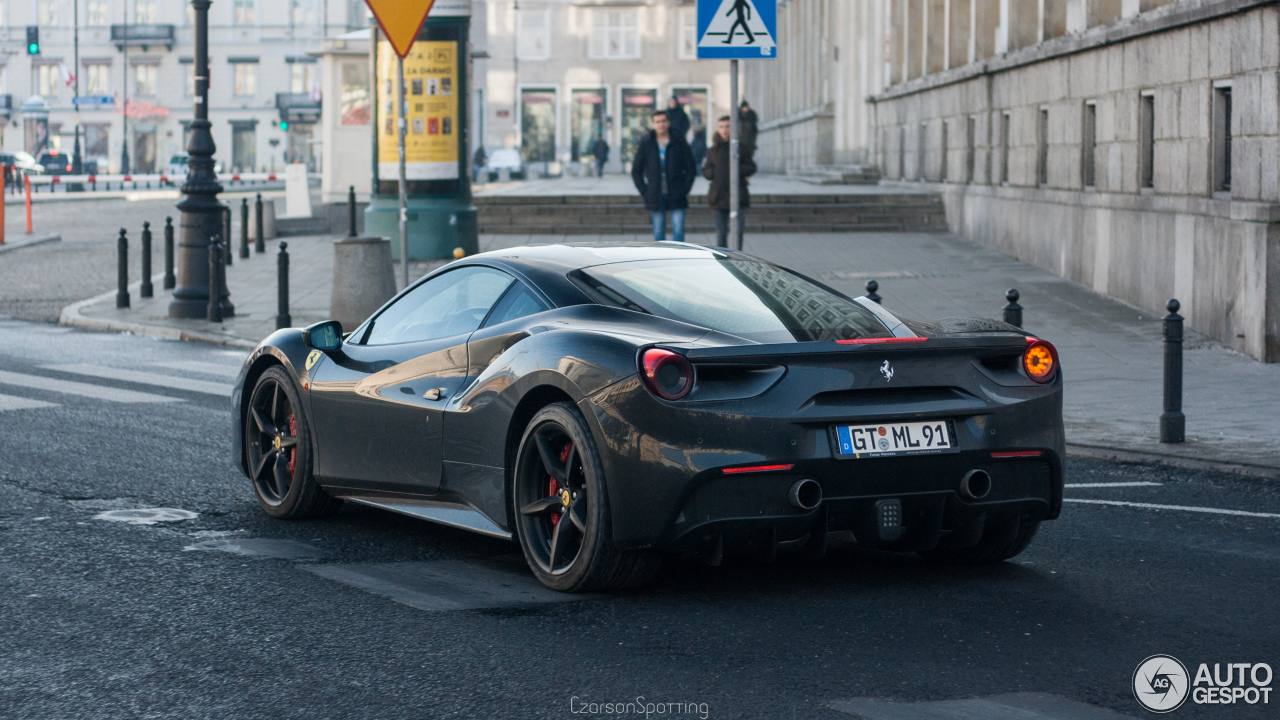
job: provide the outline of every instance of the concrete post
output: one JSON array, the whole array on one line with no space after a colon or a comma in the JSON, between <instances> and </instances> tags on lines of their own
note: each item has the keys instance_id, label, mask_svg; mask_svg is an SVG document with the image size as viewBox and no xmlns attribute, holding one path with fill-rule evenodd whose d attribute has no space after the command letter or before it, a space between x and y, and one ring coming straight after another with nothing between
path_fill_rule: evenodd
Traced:
<instances>
[{"instance_id":1,"label":"concrete post","mask_svg":"<svg viewBox=\"0 0 1280 720\"><path fill-rule=\"evenodd\" d=\"M330 318L339 321L345 328L354 329L395 294L396 290L390 239L378 237L348 237L334 242L334 255L330 312Z\"/></svg>"}]
</instances>

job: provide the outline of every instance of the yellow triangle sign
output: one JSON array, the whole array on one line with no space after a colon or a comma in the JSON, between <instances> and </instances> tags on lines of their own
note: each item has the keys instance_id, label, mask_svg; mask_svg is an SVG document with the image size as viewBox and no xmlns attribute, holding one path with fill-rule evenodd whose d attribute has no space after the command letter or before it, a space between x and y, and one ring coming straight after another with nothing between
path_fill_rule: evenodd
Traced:
<instances>
[{"instance_id":1,"label":"yellow triangle sign","mask_svg":"<svg viewBox=\"0 0 1280 720\"><path fill-rule=\"evenodd\" d=\"M407 56L435 0L365 0L398 56L402 58Z\"/></svg>"}]
</instances>

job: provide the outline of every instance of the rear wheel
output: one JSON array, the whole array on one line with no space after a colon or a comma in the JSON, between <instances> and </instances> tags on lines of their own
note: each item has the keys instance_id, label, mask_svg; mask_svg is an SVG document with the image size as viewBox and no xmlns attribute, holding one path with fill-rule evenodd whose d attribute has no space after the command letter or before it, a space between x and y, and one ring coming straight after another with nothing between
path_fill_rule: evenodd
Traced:
<instances>
[{"instance_id":1,"label":"rear wheel","mask_svg":"<svg viewBox=\"0 0 1280 720\"><path fill-rule=\"evenodd\" d=\"M535 576L550 589L566 592L583 592L639 586L649 581L657 571L661 556L651 551L621 551L614 547L602 464L587 424L571 403L555 403L540 410L526 427L517 456L512 485L517 536L526 559Z\"/></svg>"},{"instance_id":2,"label":"rear wheel","mask_svg":"<svg viewBox=\"0 0 1280 720\"><path fill-rule=\"evenodd\" d=\"M1040 520L1027 520L1020 516L1011 519L987 522L977 543L969 547L957 548L947 548L941 547L919 553L927 560L944 563L992 563L1004 561L1015 557L1027 548L1033 539L1040 525Z\"/></svg>"},{"instance_id":3,"label":"rear wheel","mask_svg":"<svg viewBox=\"0 0 1280 720\"><path fill-rule=\"evenodd\" d=\"M342 502L329 496L311 476L312 462L309 429L297 392L289 375L282 367L276 366L265 371L254 386L244 421L244 443L247 463L255 494L261 506L270 516L281 519L304 519L332 514Z\"/></svg>"}]
</instances>

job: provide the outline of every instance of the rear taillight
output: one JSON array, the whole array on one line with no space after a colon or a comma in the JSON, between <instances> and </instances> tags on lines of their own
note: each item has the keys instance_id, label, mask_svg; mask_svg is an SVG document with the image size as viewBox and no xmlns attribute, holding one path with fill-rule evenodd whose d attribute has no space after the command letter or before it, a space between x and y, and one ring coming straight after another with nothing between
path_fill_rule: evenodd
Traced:
<instances>
[{"instance_id":1,"label":"rear taillight","mask_svg":"<svg viewBox=\"0 0 1280 720\"><path fill-rule=\"evenodd\" d=\"M645 385L653 394L665 400L678 400L686 396L692 388L694 379L693 367L685 357L672 351L660 348L649 348L642 353L640 361L640 376Z\"/></svg>"},{"instance_id":2,"label":"rear taillight","mask_svg":"<svg viewBox=\"0 0 1280 720\"><path fill-rule=\"evenodd\" d=\"M1056 376L1058 369L1058 358L1055 347L1046 341L1035 338L1027 337L1028 344L1023 354L1022 363L1024 371L1029 378L1038 383L1047 383L1052 381Z\"/></svg>"}]
</instances>

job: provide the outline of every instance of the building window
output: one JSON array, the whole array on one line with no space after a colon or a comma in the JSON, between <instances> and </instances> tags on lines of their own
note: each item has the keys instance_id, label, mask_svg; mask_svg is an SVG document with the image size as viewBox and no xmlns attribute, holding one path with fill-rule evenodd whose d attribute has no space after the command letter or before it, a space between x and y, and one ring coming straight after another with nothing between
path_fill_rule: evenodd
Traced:
<instances>
[{"instance_id":1,"label":"building window","mask_svg":"<svg viewBox=\"0 0 1280 720\"><path fill-rule=\"evenodd\" d=\"M57 26L59 23L59 14L58 12L59 0L39 0L37 8L38 25L43 26Z\"/></svg>"},{"instance_id":2,"label":"building window","mask_svg":"<svg viewBox=\"0 0 1280 720\"><path fill-rule=\"evenodd\" d=\"M939 182L948 182L948 160L949 148L948 137L949 123L943 120L941 127L940 167L939 176Z\"/></svg>"},{"instance_id":3,"label":"building window","mask_svg":"<svg viewBox=\"0 0 1280 720\"><path fill-rule=\"evenodd\" d=\"M85 146L84 154L86 159L107 158L109 150L109 126L104 124L84 124ZM106 166L104 162L98 170L105 172Z\"/></svg>"},{"instance_id":4,"label":"building window","mask_svg":"<svg viewBox=\"0 0 1280 720\"><path fill-rule=\"evenodd\" d=\"M1037 132L1037 184L1045 187L1048 183L1049 130L1049 112L1046 107L1039 110Z\"/></svg>"},{"instance_id":5,"label":"building window","mask_svg":"<svg viewBox=\"0 0 1280 720\"><path fill-rule=\"evenodd\" d=\"M684 87L672 86L671 95L676 97L690 119L690 131L695 132L700 128L706 128L708 124L709 104L708 90L704 87Z\"/></svg>"},{"instance_id":6,"label":"building window","mask_svg":"<svg viewBox=\"0 0 1280 720\"><path fill-rule=\"evenodd\" d=\"M233 11L233 25L252 25L254 22L254 0L234 0Z\"/></svg>"},{"instance_id":7,"label":"building window","mask_svg":"<svg viewBox=\"0 0 1280 720\"><path fill-rule=\"evenodd\" d=\"M86 21L88 26L105 26L109 24L108 5L107 0L88 0L86 7Z\"/></svg>"},{"instance_id":8,"label":"building window","mask_svg":"<svg viewBox=\"0 0 1280 720\"><path fill-rule=\"evenodd\" d=\"M591 8L592 24L589 45L589 57L593 59L640 59L640 49L637 8L608 9L602 8Z\"/></svg>"},{"instance_id":9,"label":"building window","mask_svg":"<svg viewBox=\"0 0 1280 720\"><path fill-rule=\"evenodd\" d=\"M368 125L371 120L369 69L366 63L342 63L341 125Z\"/></svg>"},{"instance_id":10,"label":"building window","mask_svg":"<svg viewBox=\"0 0 1280 720\"><path fill-rule=\"evenodd\" d=\"M1154 94L1145 94L1140 97L1139 118L1139 188L1154 188Z\"/></svg>"},{"instance_id":11,"label":"building window","mask_svg":"<svg viewBox=\"0 0 1280 720\"><path fill-rule=\"evenodd\" d=\"M102 63L97 64L89 64L84 67L85 79L85 92L89 95L110 95L109 75L110 65Z\"/></svg>"},{"instance_id":12,"label":"building window","mask_svg":"<svg viewBox=\"0 0 1280 720\"><path fill-rule=\"evenodd\" d=\"M157 20L157 9L156 0L135 0L133 22L136 24L149 25L156 24Z\"/></svg>"},{"instance_id":13,"label":"building window","mask_svg":"<svg viewBox=\"0 0 1280 720\"><path fill-rule=\"evenodd\" d=\"M587 157L595 158L593 146L597 137L605 136L607 113L607 87L572 89L570 102L571 118L571 161L578 162Z\"/></svg>"},{"instance_id":14,"label":"building window","mask_svg":"<svg viewBox=\"0 0 1280 720\"><path fill-rule=\"evenodd\" d=\"M651 88L621 88L621 114L620 157L625 167L629 168L641 138L651 130L653 114L658 108L658 90Z\"/></svg>"},{"instance_id":15,"label":"building window","mask_svg":"<svg viewBox=\"0 0 1280 720\"><path fill-rule=\"evenodd\" d=\"M1232 140L1232 90L1230 86L1214 87L1213 98L1213 192L1229 192L1231 188Z\"/></svg>"},{"instance_id":16,"label":"building window","mask_svg":"<svg viewBox=\"0 0 1280 720\"><path fill-rule=\"evenodd\" d=\"M1084 113L1082 133L1082 183L1085 188L1095 188L1096 180L1097 121L1097 108L1095 103L1087 102L1084 107Z\"/></svg>"},{"instance_id":17,"label":"building window","mask_svg":"<svg viewBox=\"0 0 1280 720\"><path fill-rule=\"evenodd\" d=\"M140 64L134 66L134 94L140 96L156 96L158 64Z\"/></svg>"},{"instance_id":18,"label":"building window","mask_svg":"<svg viewBox=\"0 0 1280 720\"><path fill-rule=\"evenodd\" d=\"M294 94L310 94L313 88L314 74L315 65L312 63L295 62L291 63L290 74L290 92Z\"/></svg>"},{"instance_id":19,"label":"building window","mask_svg":"<svg viewBox=\"0 0 1280 720\"><path fill-rule=\"evenodd\" d=\"M364 29L368 28L369 22L368 9L363 0L348 0L347 11L347 25L348 29Z\"/></svg>"},{"instance_id":20,"label":"building window","mask_svg":"<svg viewBox=\"0 0 1280 720\"><path fill-rule=\"evenodd\" d=\"M967 117L966 140L965 175L965 182L970 183L974 182L975 176L976 152L976 117Z\"/></svg>"},{"instance_id":21,"label":"building window","mask_svg":"<svg viewBox=\"0 0 1280 720\"><path fill-rule=\"evenodd\" d=\"M681 8L679 12L679 45L678 58L690 60L697 58L697 23L696 8Z\"/></svg>"},{"instance_id":22,"label":"building window","mask_svg":"<svg viewBox=\"0 0 1280 720\"><path fill-rule=\"evenodd\" d=\"M517 41L519 59L528 60L540 60L549 58L549 27L549 9L517 10L519 31Z\"/></svg>"},{"instance_id":23,"label":"building window","mask_svg":"<svg viewBox=\"0 0 1280 720\"><path fill-rule=\"evenodd\" d=\"M1001 115L1001 154L999 178L1001 184L1007 184L1009 181L1009 160L1010 150L1011 116L1008 112Z\"/></svg>"},{"instance_id":24,"label":"building window","mask_svg":"<svg viewBox=\"0 0 1280 720\"><path fill-rule=\"evenodd\" d=\"M521 89L520 95L521 107L521 155L527 162L551 162L555 160L556 110L556 90L549 88L538 88L534 89Z\"/></svg>"},{"instance_id":25,"label":"building window","mask_svg":"<svg viewBox=\"0 0 1280 720\"><path fill-rule=\"evenodd\" d=\"M46 64L37 66L34 69L36 94L40 95L46 98L55 98L59 95L59 91L62 84L62 79L57 65Z\"/></svg>"},{"instance_id":26,"label":"building window","mask_svg":"<svg viewBox=\"0 0 1280 720\"><path fill-rule=\"evenodd\" d=\"M315 17L314 8L311 0L291 0L290 20L290 24L295 27L307 27L315 24Z\"/></svg>"},{"instance_id":27,"label":"building window","mask_svg":"<svg viewBox=\"0 0 1280 720\"><path fill-rule=\"evenodd\" d=\"M232 161L234 172L251 172L256 166L256 137L255 126L251 123L233 123L232 128Z\"/></svg>"},{"instance_id":28,"label":"building window","mask_svg":"<svg viewBox=\"0 0 1280 720\"><path fill-rule=\"evenodd\" d=\"M240 97L253 97L256 93L256 63L236 63L232 65L234 69L233 86L233 95Z\"/></svg>"}]
</instances>

